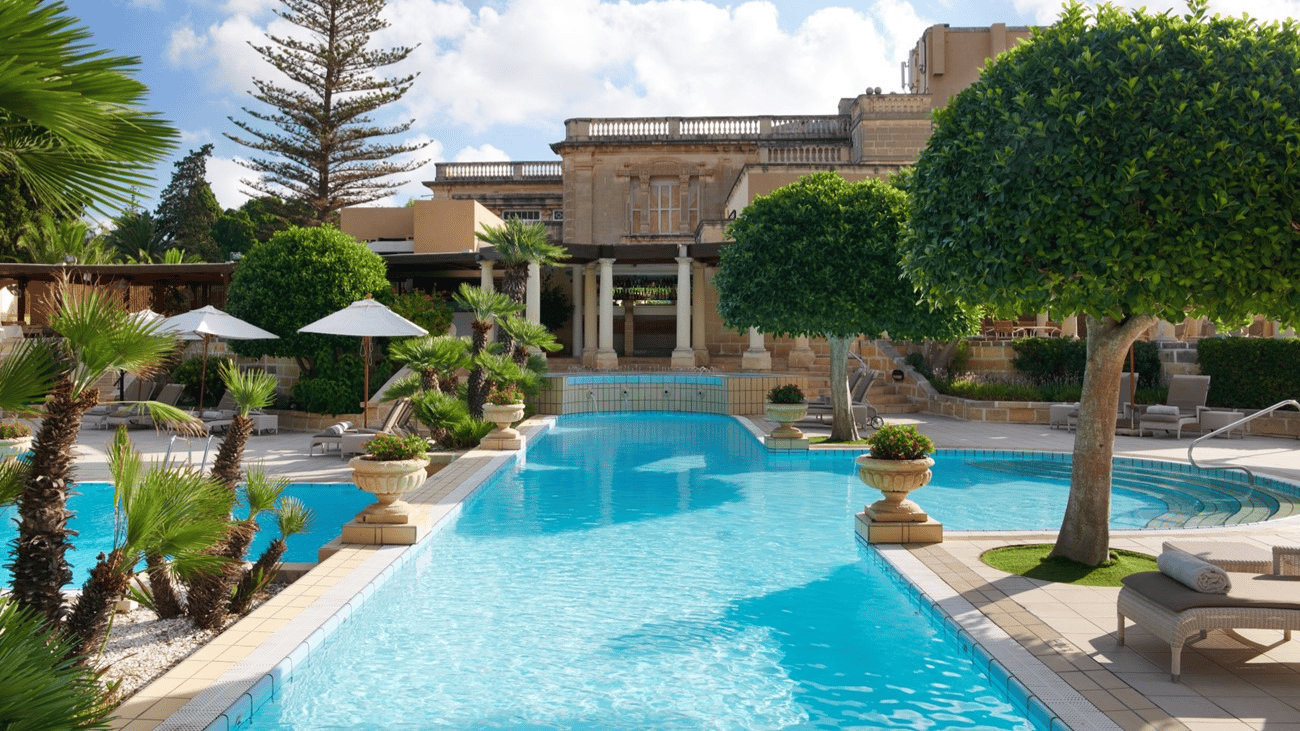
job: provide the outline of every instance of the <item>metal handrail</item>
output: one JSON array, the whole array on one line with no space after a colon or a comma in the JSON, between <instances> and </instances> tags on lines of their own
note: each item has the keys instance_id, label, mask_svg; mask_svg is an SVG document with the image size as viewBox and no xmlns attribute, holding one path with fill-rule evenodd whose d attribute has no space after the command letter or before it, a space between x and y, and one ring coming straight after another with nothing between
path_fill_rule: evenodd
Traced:
<instances>
[{"instance_id":1,"label":"metal handrail","mask_svg":"<svg viewBox=\"0 0 1300 731\"><path fill-rule=\"evenodd\" d=\"M1189 446L1187 457L1189 462L1194 468L1203 469L1238 470L1245 472L1248 478L1248 484L1253 485L1255 477L1253 472L1245 467L1233 465L1209 468L1203 468L1197 464L1193 456L1193 450L1200 442L1243 425L1259 417L1267 415L1285 406L1293 406L1300 410L1300 402L1293 399L1289 399L1277 403L1265 409L1256 412L1193 440Z\"/></svg>"}]
</instances>

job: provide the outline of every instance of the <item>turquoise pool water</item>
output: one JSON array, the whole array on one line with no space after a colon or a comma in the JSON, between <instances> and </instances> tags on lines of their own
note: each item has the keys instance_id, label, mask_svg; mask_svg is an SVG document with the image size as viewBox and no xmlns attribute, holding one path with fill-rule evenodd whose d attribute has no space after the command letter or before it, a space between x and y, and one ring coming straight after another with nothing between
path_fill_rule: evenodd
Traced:
<instances>
[{"instance_id":1,"label":"turquoise pool water","mask_svg":"<svg viewBox=\"0 0 1300 731\"><path fill-rule=\"evenodd\" d=\"M454 523L437 533L318 650L253 718L251 729L401 728L494 729L675 729L884 728L1030 731L1034 726L976 670L973 658L853 534L853 514L876 497L847 470L770 455L732 419L691 415L567 416L471 499Z\"/></svg>"},{"instance_id":2,"label":"turquoise pool water","mask_svg":"<svg viewBox=\"0 0 1300 731\"><path fill-rule=\"evenodd\" d=\"M290 537L287 542L286 562L316 562L318 548L339 535L341 526L375 498L349 483L299 483L290 486L286 494L299 499L315 513L308 533ZM68 504L74 515L68 525L79 534L71 540L74 549L66 553L73 570L73 588L80 588L84 583L99 553L112 551L113 545L113 491L111 483L78 483ZM15 507L0 508L0 545L4 546L6 564L12 551L12 542L17 536ZM274 516L262 515L259 519L260 530L248 553L253 561L279 533ZM6 586L11 582L9 569L0 569L0 576ZM246 517L248 509L241 505L235 514Z\"/></svg>"}]
</instances>

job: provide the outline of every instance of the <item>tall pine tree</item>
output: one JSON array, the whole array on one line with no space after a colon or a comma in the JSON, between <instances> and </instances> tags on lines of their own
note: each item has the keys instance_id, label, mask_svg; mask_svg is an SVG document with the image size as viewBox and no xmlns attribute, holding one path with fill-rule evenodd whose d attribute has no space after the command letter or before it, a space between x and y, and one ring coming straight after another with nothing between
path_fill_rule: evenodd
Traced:
<instances>
[{"instance_id":1,"label":"tall pine tree","mask_svg":"<svg viewBox=\"0 0 1300 731\"><path fill-rule=\"evenodd\" d=\"M205 144L176 163L172 179L162 193L155 215L153 244L149 255L158 260L166 250L175 248L208 261L217 261L220 253L212 235L213 226L222 212L206 179L206 162L212 151L212 144Z\"/></svg>"},{"instance_id":2,"label":"tall pine tree","mask_svg":"<svg viewBox=\"0 0 1300 731\"><path fill-rule=\"evenodd\" d=\"M255 78L253 98L273 108L272 113L243 108L252 119L278 127L279 132L260 129L250 122L229 119L248 136L226 135L234 141L271 156L252 158L243 164L262 175L262 179L242 181L259 192L300 200L312 208L315 223L335 222L340 208L382 198L405 181L382 179L418 168L424 161L392 162L392 157L422 149L425 144L372 144L369 139L406 132L413 122L386 127L373 126L369 114L405 95L416 75L386 78L375 75L374 70L403 61L413 49L409 47L367 51L370 35L388 26L379 16L385 0L281 0L286 8L275 13L307 33L302 37L267 36L270 44L253 47L273 66L296 84L290 88Z\"/></svg>"}]
</instances>

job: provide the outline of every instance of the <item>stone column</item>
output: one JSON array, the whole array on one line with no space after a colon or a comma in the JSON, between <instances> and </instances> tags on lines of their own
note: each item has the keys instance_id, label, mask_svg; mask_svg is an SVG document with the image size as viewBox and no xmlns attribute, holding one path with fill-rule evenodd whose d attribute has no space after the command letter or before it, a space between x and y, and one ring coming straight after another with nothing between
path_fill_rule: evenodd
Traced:
<instances>
[{"instance_id":1,"label":"stone column","mask_svg":"<svg viewBox=\"0 0 1300 731\"><path fill-rule=\"evenodd\" d=\"M1078 315L1070 315L1062 319L1062 337L1078 339Z\"/></svg>"},{"instance_id":2,"label":"stone column","mask_svg":"<svg viewBox=\"0 0 1300 731\"><path fill-rule=\"evenodd\" d=\"M582 356L582 364L586 367L594 367L596 362L596 354L598 346L597 330L598 326L597 307L598 295L597 264L593 262L586 265L585 270L583 296L584 324L584 338Z\"/></svg>"},{"instance_id":3,"label":"stone column","mask_svg":"<svg viewBox=\"0 0 1300 731\"><path fill-rule=\"evenodd\" d=\"M540 324L540 302L541 282L540 265L535 262L530 262L528 266L528 275L525 292L525 310L524 314L527 321Z\"/></svg>"},{"instance_id":4,"label":"stone column","mask_svg":"<svg viewBox=\"0 0 1300 731\"><path fill-rule=\"evenodd\" d=\"M796 336L794 339L794 346L789 355L788 364L790 368L809 369L814 365L816 357L814 352L809 345L809 338L806 336Z\"/></svg>"},{"instance_id":5,"label":"stone column","mask_svg":"<svg viewBox=\"0 0 1300 731\"><path fill-rule=\"evenodd\" d=\"M750 327L749 332L749 347L742 355L741 368L747 370L769 371L772 369L771 354L764 348L764 335L756 328Z\"/></svg>"},{"instance_id":6,"label":"stone column","mask_svg":"<svg viewBox=\"0 0 1300 731\"><path fill-rule=\"evenodd\" d=\"M595 355L595 368L599 370L615 370L618 366L618 357L613 348L613 264L615 260L611 258L603 258L599 260L600 267L599 318L598 350Z\"/></svg>"},{"instance_id":7,"label":"stone column","mask_svg":"<svg viewBox=\"0 0 1300 731\"><path fill-rule=\"evenodd\" d=\"M692 345L694 352L694 366L707 366L709 362L709 353L707 348L705 319L706 315L706 278L707 270L705 264L696 262L693 266L694 272L694 281L692 289Z\"/></svg>"},{"instance_id":8,"label":"stone column","mask_svg":"<svg viewBox=\"0 0 1300 731\"><path fill-rule=\"evenodd\" d=\"M693 369L695 365L695 357L691 341L692 327L691 267L693 260L685 255L685 245L678 248L682 255L676 258L678 266L676 300L675 305L676 313L676 346L672 353L670 366L674 369Z\"/></svg>"},{"instance_id":9,"label":"stone column","mask_svg":"<svg viewBox=\"0 0 1300 731\"><path fill-rule=\"evenodd\" d=\"M572 310L571 314L572 322L572 332L571 351L574 357L581 357L584 349L585 324L584 317L585 312L584 269L581 265L571 265L570 269L572 282Z\"/></svg>"},{"instance_id":10,"label":"stone column","mask_svg":"<svg viewBox=\"0 0 1300 731\"><path fill-rule=\"evenodd\" d=\"M480 288L485 292L494 292L493 263L491 260L479 259L480 273ZM494 324L489 330L487 334L487 342L491 343L495 340L496 332Z\"/></svg>"}]
</instances>

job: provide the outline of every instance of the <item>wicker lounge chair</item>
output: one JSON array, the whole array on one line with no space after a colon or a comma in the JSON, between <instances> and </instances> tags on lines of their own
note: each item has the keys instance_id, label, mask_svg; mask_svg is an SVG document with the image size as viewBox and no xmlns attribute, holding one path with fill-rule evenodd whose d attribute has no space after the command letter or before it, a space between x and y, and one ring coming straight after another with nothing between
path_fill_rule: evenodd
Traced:
<instances>
[{"instance_id":1,"label":"wicker lounge chair","mask_svg":"<svg viewBox=\"0 0 1300 731\"><path fill-rule=\"evenodd\" d=\"M1206 402L1210 380L1210 376L1196 375L1175 375L1171 379L1164 409L1149 407L1140 419L1138 433L1141 437L1146 430L1151 430L1153 435L1156 429L1174 433L1180 439L1183 426L1199 425L1200 413L1206 409Z\"/></svg>"},{"instance_id":2,"label":"wicker lounge chair","mask_svg":"<svg viewBox=\"0 0 1300 731\"><path fill-rule=\"evenodd\" d=\"M335 450L342 456L361 453L365 442L378 434L396 433L403 429L412 416L413 409L409 399L402 398L395 401L382 426L378 429L362 429L354 428L351 422L340 422L313 436L309 446L309 453L314 454L317 447L321 448L323 454Z\"/></svg>"},{"instance_id":3,"label":"wicker lounge chair","mask_svg":"<svg viewBox=\"0 0 1300 731\"><path fill-rule=\"evenodd\" d=\"M1124 578L1117 604L1118 625L1117 636L1120 645L1124 645L1126 620L1130 620L1171 646L1170 678L1177 683L1181 672L1181 652L1190 637L1198 634L1202 639L1209 630L1222 630L1235 640L1259 650L1271 648L1240 636L1235 629L1266 629L1283 631L1282 643L1290 640L1292 630L1300 630L1300 578L1274 574L1228 573L1233 587L1226 595L1201 593L1157 571L1137 573ZM1300 550L1280 547L1274 549L1274 566L1280 569L1292 563Z\"/></svg>"},{"instance_id":4,"label":"wicker lounge chair","mask_svg":"<svg viewBox=\"0 0 1300 731\"><path fill-rule=\"evenodd\" d=\"M129 427L153 425L153 421L141 402L136 402L130 405L124 404L117 410L104 418L104 425L109 426L123 425ZM172 406L176 405L184 389L184 385L175 383L164 385L153 400L157 402Z\"/></svg>"}]
</instances>

